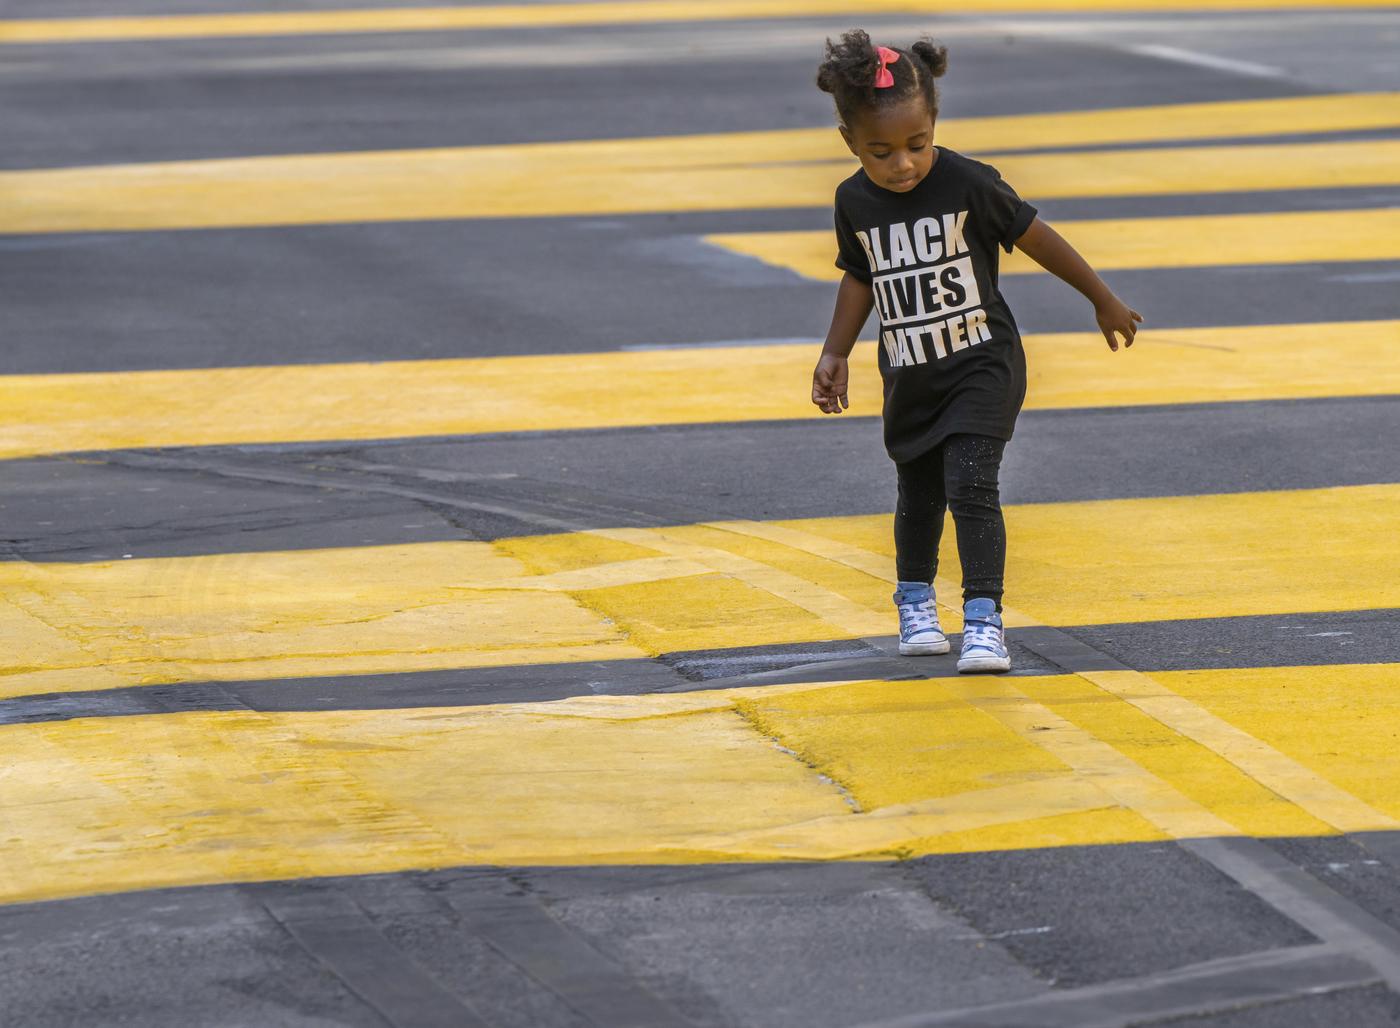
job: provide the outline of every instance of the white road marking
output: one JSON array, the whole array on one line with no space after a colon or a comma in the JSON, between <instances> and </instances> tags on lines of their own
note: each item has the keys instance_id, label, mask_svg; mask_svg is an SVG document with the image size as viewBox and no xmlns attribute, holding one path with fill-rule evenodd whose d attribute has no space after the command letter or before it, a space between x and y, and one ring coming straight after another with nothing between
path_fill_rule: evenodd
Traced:
<instances>
[{"instance_id":1,"label":"white road marking","mask_svg":"<svg viewBox=\"0 0 1400 1028\"><path fill-rule=\"evenodd\" d=\"M543 40L512 46L494 44L481 34L465 34L462 45L443 45L441 33L405 38L401 46L328 51L220 56L179 52L179 41L165 41L158 50L141 46L124 52L110 50L100 62L74 62L70 56L3 62L0 73L56 75L64 80L110 74L113 65L129 66L130 72L157 75L186 71L309 71L339 68L411 68L422 71L502 67L581 67L704 61L750 61L755 54L772 54L777 51L819 53L822 39L850 27L843 21L813 19L794 23L763 25L744 23L689 28L680 40L672 29L641 28L600 33L577 32L555 41ZM934 30L940 39L1026 35L1091 41L1097 36L1119 34L1139 39L1157 32L1176 38L1194 29L1215 38L1233 31L1250 37L1262 24L1272 31L1337 25L1395 27L1400 21L1395 11L1357 11L1341 12L1233 12L1227 15L1136 16L1075 18L1067 15L990 18L943 18ZM886 39L914 38L930 30L927 20L876 22L868 27ZM1181 49L1173 59L1184 53L1201 59L1186 63L1228 60ZM1240 67L1266 68L1251 62L1228 62ZM239 47L247 48L247 40L234 40ZM1270 76L1287 74L1270 68Z\"/></svg>"},{"instance_id":2,"label":"white road marking","mask_svg":"<svg viewBox=\"0 0 1400 1028\"><path fill-rule=\"evenodd\" d=\"M1400 281L1400 269L1382 271L1328 276L1327 281L1334 281L1363 284L1385 282Z\"/></svg>"},{"instance_id":3,"label":"white road marking","mask_svg":"<svg viewBox=\"0 0 1400 1028\"><path fill-rule=\"evenodd\" d=\"M1251 77L1289 79L1294 77L1280 68L1159 44L1137 44L1121 47L1124 51L1144 56L1222 71L1227 73Z\"/></svg>"}]
</instances>

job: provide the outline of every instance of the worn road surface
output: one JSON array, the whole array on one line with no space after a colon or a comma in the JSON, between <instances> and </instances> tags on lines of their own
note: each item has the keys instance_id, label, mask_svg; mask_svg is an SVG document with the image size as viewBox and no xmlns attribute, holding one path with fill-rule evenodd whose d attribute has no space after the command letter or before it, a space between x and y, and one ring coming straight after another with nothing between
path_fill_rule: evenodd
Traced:
<instances>
[{"instance_id":1,"label":"worn road surface","mask_svg":"<svg viewBox=\"0 0 1400 1028\"><path fill-rule=\"evenodd\" d=\"M0 1025L847 1028L940 1025L1370 1026L1400 1024L1400 53L1400 6L1228 0L629 0L417 8L342 0L2 0L0 11ZM891 605L893 472L881 446L872 324L856 354L851 411L823 419L808 402L809 376L833 300L831 189L854 168L812 79L824 38L856 23L896 45L929 31L951 48L937 142L995 164L1147 319L1132 351L1108 353L1085 300L1018 254L1003 259L1002 286L1026 337L1031 391L1005 466L1011 676L957 677L953 657L899 658ZM951 532L938 590L957 604Z\"/></svg>"}]
</instances>

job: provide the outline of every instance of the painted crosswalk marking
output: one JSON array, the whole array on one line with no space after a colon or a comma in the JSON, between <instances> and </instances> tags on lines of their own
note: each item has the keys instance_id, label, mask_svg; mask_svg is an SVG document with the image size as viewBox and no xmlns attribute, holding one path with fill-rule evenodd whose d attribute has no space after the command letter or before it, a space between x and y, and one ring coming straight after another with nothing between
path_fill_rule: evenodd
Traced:
<instances>
[{"instance_id":1,"label":"painted crosswalk marking","mask_svg":"<svg viewBox=\"0 0 1400 1028\"><path fill-rule=\"evenodd\" d=\"M835 186L856 167L849 155L806 161L788 154L780 171L751 151L737 161L731 139L713 138L643 146L569 143L237 158L0 172L0 234L173 230L494 218L528 218L762 209L829 208ZM1007 180L1036 199L1194 194L1207 181L1217 193L1400 185L1400 141L1384 139L1084 150L1061 153L972 153L997 165ZM712 153L718 160L707 163L687 155ZM567 166L571 174L561 179L554 169ZM626 159L640 149L638 164Z\"/></svg>"},{"instance_id":2,"label":"painted crosswalk marking","mask_svg":"<svg viewBox=\"0 0 1400 1028\"><path fill-rule=\"evenodd\" d=\"M1328 834L1333 830L1192 742L1144 739L1131 707L1114 698L1085 716L1066 676L1042 678L802 684L674 695L603 697L489 707L278 714L212 712L1 727L11 772L0 778L0 807L26 827L1 839L0 903L199 883L378 872L459 864L687 863L731 859L873 859L999 848L1111 843L1240 834ZM1252 716L1225 705L1238 727L1277 759L1336 773L1326 731L1347 726L1351 712L1326 685L1339 675L1366 675L1370 690L1395 694L1397 667L1364 668L1271 668L1247 673L1273 690L1321 688L1310 710L1311 734L1280 729L1281 705L1255 696ZM1150 675L1168 689L1192 675L1205 708L1219 707L1239 671ZM1383 781L1351 778L1332 797L1400 814L1400 804ZM1390 744L1386 733L1349 727L1355 757L1382 759ZM929 760L930 744L957 751L958 760ZM855 811L841 790L865 800Z\"/></svg>"},{"instance_id":3,"label":"painted crosswalk marking","mask_svg":"<svg viewBox=\"0 0 1400 1028\"><path fill-rule=\"evenodd\" d=\"M943 7L931 0L615 0L586 2L424 7L372 8L342 10L41 19L15 19L0 23L0 44L45 44L101 41L394 32L429 32L534 27L555 27L846 15L857 9L864 14L941 14ZM1360 9L1392 6L1390 0L1075 0L963 0L961 13L983 13L1108 10L1114 11L1269 10L1304 8Z\"/></svg>"},{"instance_id":4,"label":"painted crosswalk marking","mask_svg":"<svg viewBox=\"0 0 1400 1028\"><path fill-rule=\"evenodd\" d=\"M1365 209L1083 220L1054 219L1054 226L1099 270L1194 268L1218 266L1265 266L1310 263L1400 260L1400 208ZM712 245L823 281L838 281L842 272L834 266L834 244L829 230L714 234L704 237ZM1018 249L1009 254L999 254L1001 274L1041 273L1042 269Z\"/></svg>"},{"instance_id":5,"label":"painted crosswalk marking","mask_svg":"<svg viewBox=\"0 0 1400 1028\"><path fill-rule=\"evenodd\" d=\"M614 529L498 540L123 560L97 563L0 563L0 627L12 641L0 696L211 680L242 680L635 658L679 651L806 642L888 634L892 549L887 516L856 516L784 522L771 526L723 522L668 528ZM1400 556L1374 547L1400 499L1400 485L1009 506L1009 531L1017 539L1008 572L1020 624L1101 624L1354 609L1360 594L1369 607L1400 607ZM1150 553L1140 546L1144 534L1155 540ZM958 628L957 611L948 611L947 626ZM1091 555L1081 545L1088 536L1097 540Z\"/></svg>"},{"instance_id":6,"label":"painted crosswalk marking","mask_svg":"<svg viewBox=\"0 0 1400 1028\"><path fill-rule=\"evenodd\" d=\"M805 387L818 345L812 342L575 354L124 372L0 376L0 459L83 450L268 442L405 438L414 436L815 418ZM1400 320L1173 329L1143 328L1133 349L1111 356L1098 333L1046 333L1025 336L1030 378L1028 410L1394 394L1400 390ZM881 394L872 341L858 345L852 357L851 414L876 415Z\"/></svg>"}]
</instances>

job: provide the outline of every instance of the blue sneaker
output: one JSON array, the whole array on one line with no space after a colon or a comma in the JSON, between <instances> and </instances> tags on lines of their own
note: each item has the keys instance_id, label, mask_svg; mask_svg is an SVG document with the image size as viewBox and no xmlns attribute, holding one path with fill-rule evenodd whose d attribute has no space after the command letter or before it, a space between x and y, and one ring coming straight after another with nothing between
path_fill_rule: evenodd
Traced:
<instances>
[{"instance_id":1,"label":"blue sneaker","mask_svg":"<svg viewBox=\"0 0 1400 1028\"><path fill-rule=\"evenodd\" d=\"M977 598L967 602L964 607L964 628L961 651L957 666L960 673L995 672L1005 672L1010 670L1010 658L1004 639L1002 622L994 601L988 598Z\"/></svg>"},{"instance_id":2,"label":"blue sneaker","mask_svg":"<svg viewBox=\"0 0 1400 1028\"><path fill-rule=\"evenodd\" d=\"M935 655L950 652L950 643L940 629L937 617L932 587L927 583L899 582L893 598L898 610L900 629L899 653L903 655Z\"/></svg>"}]
</instances>

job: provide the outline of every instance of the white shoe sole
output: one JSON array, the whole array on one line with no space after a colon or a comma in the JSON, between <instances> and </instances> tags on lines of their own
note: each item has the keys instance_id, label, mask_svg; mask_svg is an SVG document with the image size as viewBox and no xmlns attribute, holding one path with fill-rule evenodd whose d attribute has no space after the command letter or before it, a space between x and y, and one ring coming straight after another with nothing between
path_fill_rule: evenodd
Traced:
<instances>
[{"instance_id":1,"label":"white shoe sole","mask_svg":"<svg viewBox=\"0 0 1400 1028\"><path fill-rule=\"evenodd\" d=\"M899 645L899 654L904 655L939 655L948 653L951 648L949 641L944 637L940 637L937 641L922 643L908 643L901 641Z\"/></svg>"},{"instance_id":2,"label":"white shoe sole","mask_svg":"<svg viewBox=\"0 0 1400 1028\"><path fill-rule=\"evenodd\" d=\"M1005 672L1010 670L1010 657L984 657L964 658L959 660L957 666L958 673L986 673Z\"/></svg>"}]
</instances>

